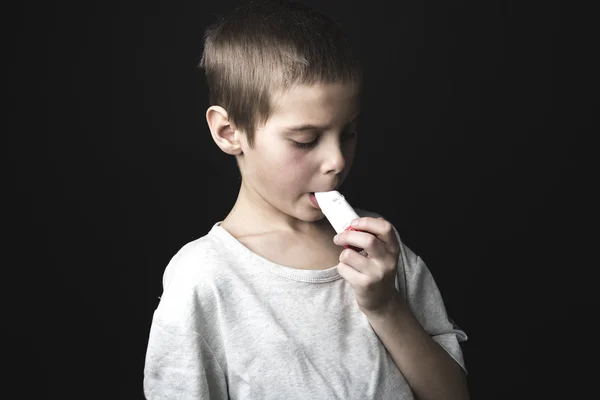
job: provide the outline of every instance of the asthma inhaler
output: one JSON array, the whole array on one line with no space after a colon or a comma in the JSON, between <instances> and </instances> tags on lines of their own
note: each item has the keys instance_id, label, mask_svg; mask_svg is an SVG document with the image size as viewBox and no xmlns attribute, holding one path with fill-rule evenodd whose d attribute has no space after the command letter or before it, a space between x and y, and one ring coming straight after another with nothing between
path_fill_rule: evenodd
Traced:
<instances>
[{"instance_id":1,"label":"asthma inhaler","mask_svg":"<svg viewBox=\"0 0 600 400\"><path fill-rule=\"evenodd\" d=\"M315 192L315 196L321 210L333 227L337 234L347 230L359 231L350 225L353 220L360 218L354 210L341 194L337 191L330 191L328 192ZM360 253L364 250L350 245L344 245L345 248L350 248Z\"/></svg>"}]
</instances>

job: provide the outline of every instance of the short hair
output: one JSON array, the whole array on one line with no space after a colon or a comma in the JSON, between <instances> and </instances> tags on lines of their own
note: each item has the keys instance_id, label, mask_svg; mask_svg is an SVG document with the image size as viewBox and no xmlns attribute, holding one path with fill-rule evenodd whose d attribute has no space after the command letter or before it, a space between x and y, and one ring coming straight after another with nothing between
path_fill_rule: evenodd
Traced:
<instances>
[{"instance_id":1,"label":"short hair","mask_svg":"<svg viewBox=\"0 0 600 400\"><path fill-rule=\"evenodd\" d=\"M230 14L222 17L205 31L203 52L199 67L204 69L209 93L209 104L222 106L228 113L229 119L236 128L245 132L251 147L256 127L267 120L271 111L272 95L289 89L297 85L309 85L317 83L355 83L362 87L362 66L339 25L325 15L294 1L264 0L251 2L237 8Z\"/></svg>"}]
</instances>

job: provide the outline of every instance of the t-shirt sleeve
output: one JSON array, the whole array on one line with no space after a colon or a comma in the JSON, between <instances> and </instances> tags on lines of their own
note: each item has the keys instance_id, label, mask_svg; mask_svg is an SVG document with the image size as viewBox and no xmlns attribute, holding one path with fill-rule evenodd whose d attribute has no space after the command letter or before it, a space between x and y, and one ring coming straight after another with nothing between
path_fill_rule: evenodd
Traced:
<instances>
[{"instance_id":1,"label":"t-shirt sleeve","mask_svg":"<svg viewBox=\"0 0 600 400\"><path fill-rule=\"evenodd\" d=\"M441 345L456 362L467 372L460 343L467 340L467 336L464 331L457 326L448 315L441 294L433 277L423 260L402 243L396 230L397 237L400 243L401 249L400 261L398 264L397 287L403 293L408 304L415 317L436 342Z\"/></svg>"},{"instance_id":2,"label":"t-shirt sleeve","mask_svg":"<svg viewBox=\"0 0 600 400\"><path fill-rule=\"evenodd\" d=\"M144 393L147 400L179 399L183 400L214 399L228 399L227 390L223 372L210 348L202 337L196 333L183 331L174 326L165 326L159 321L153 320L150 333L144 372Z\"/></svg>"},{"instance_id":3,"label":"t-shirt sleeve","mask_svg":"<svg viewBox=\"0 0 600 400\"><path fill-rule=\"evenodd\" d=\"M145 361L143 386L145 397L149 400L188 400L208 399L213 400L228 399L227 385L225 375L213 351L202 334L203 314L203 305L199 297L198 289L191 283L196 279L185 273L185 266L177 268L171 265L166 270L171 272L165 282L165 287L159 304L153 315Z\"/></svg>"}]
</instances>

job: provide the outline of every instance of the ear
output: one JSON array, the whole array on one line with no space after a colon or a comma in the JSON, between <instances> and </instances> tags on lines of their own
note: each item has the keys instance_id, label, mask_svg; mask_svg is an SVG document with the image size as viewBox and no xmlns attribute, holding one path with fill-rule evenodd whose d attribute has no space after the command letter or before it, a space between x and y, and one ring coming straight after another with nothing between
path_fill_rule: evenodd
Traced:
<instances>
[{"instance_id":1,"label":"ear","mask_svg":"<svg viewBox=\"0 0 600 400\"><path fill-rule=\"evenodd\" d=\"M242 153L240 138L240 134L230 122L228 118L228 113L223 107L217 106L212 106L207 109L206 116L207 122L213 139L219 148L224 152L231 155L237 155Z\"/></svg>"}]
</instances>

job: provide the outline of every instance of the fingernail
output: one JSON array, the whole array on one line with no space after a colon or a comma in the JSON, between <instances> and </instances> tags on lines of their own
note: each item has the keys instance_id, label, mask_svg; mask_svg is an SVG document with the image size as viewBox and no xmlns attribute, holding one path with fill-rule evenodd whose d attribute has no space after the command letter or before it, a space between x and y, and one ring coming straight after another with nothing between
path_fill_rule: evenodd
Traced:
<instances>
[{"instance_id":1,"label":"fingernail","mask_svg":"<svg viewBox=\"0 0 600 400\"><path fill-rule=\"evenodd\" d=\"M359 222L359 221L360 220L356 219L351 222L351 226L357 226Z\"/></svg>"}]
</instances>

